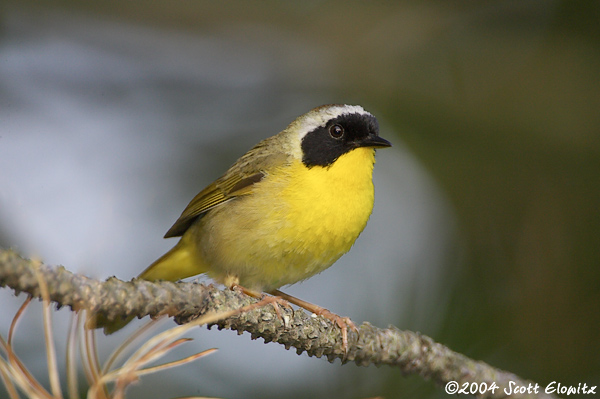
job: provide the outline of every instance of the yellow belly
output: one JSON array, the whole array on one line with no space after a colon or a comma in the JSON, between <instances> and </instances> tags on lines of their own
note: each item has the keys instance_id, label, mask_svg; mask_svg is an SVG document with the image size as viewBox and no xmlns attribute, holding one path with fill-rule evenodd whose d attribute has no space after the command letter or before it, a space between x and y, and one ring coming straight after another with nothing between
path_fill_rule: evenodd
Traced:
<instances>
[{"instance_id":1,"label":"yellow belly","mask_svg":"<svg viewBox=\"0 0 600 399\"><path fill-rule=\"evenodd\" d=\"M374 196L372 173L374 161L374 150L370 148L357 148L343 155L330 168L314 167L308 170L300 161L287 168L274 171L257 184L252 194L236 199L212 210L186 232L197 245L197 262L202 263L210 276L221 283L232 276L237 277L241 285L258 290L267 291L305 279L328 268L341 256L348 251L364 228L372 211Z\"/></svg>"}]
</instances>

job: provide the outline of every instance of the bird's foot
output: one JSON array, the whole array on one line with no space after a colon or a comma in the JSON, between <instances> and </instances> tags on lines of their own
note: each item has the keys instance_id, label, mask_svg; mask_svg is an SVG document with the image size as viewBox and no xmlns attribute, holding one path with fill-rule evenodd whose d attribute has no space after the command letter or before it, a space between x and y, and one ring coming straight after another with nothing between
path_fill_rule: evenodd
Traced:
<instances>
[{"instance_id":1,"label":"bird's foot","mask_svg":"<svg viewBox=\"0 0 600 399\"><path fill-rule=\"evenodd\" d=\"M354 323L347 317L342 317L322 307L305 301L290 295L284 293L278 290L275 290L270 293L287 301L305 309L319 316L322 316L335 324L340 328L342 337L342 349L345 355L348 353L348 329L355 331L358 335L358 329Z\"/></svg>"},{"instance_id":2,"label":"bird's foot","mask_svg":"<svg viewBox=\"0 0 600 399\"><path fill-rule=\"evenodd\" d=\"M293 308L289 302L283 298L279 296L272 296L265 293L260 292L249 289L238 284L235 284L230 287L233 290L238 289L245 294L252 297L261 300L250 306L249 310L258 307L264 306L268 304L272 305L277 315L282 321L286 326L287 324L286 319L285 319L281 310L281 307L287 308L293 312Z\"/></svg>"}]
</instances>

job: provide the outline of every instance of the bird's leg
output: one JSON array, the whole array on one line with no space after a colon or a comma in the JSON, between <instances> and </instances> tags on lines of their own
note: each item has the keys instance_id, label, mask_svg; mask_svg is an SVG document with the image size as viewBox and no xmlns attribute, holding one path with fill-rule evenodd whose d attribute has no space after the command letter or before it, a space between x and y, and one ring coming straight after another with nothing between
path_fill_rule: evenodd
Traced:
<instances>
[{"instance_id":1,"label":"bird's leg","mask_svg":"<svg viewBox=\"0 0 600 399\"><path fill-rule=\"evenodd\" d=\"M233 283L229 288L233 290L238 289L242 291L245 294L249 296L260 300L260 306L270 303L274 308L279 318L283 320L285 325L284 318L279 305L293 310L289 302L281 297L277 296L270 296L264 293L252 290L240 285L237 283Z\"/></svg>"},{"instance_id":2,"label":"bird's leg","mask_svg":"<svg viewBox=\"0 0 600 399\"><path fill-rule=\"evenodd\" d=\"M278 290L274 290L269 292L272 296L268 296L264 293L253 290L240 285L237 281L232 281L228 287L233 290L238 289L247 295L257 299L262 299L256 306L262 306L268 303L272 304L278 316L284 321L279 305L292 309L290 303L294 304L315 314L322 316L338 325L342 334L342 348L347 354L348 348L348 334L347 329L349 328L358 333L356 325L347 317L342 317L322 307L305 301L293 296L284 293Z\"/></svg>"},{"instance_id":3,"label":"bird's leg","mask_svg":"<svg viewBox=\"0 0 600 399\"><path fill-rule=\"evenodd\" d=\"M343 349L347 354L348 346L348 336L347 329L349 328L358 333L358 330L355 324L347 317L342 317L333 313L327 309L300 299L277 290L269 292L276 297L283 299L288 302L292 303L313 313L324 317L338 325L341 328Z\"/></svg>"}]
</instances>

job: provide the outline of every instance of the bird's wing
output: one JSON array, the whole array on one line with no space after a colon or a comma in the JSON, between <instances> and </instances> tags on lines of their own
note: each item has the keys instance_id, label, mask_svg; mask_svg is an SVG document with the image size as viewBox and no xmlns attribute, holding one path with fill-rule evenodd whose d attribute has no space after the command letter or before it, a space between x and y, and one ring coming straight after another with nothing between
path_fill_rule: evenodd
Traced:
<instances>
[{"instance_id":1,"label":"bird's wing","mask_svg":"<svg viewBox=\"0 0 600 399\"><path fill-rule=\"evenodd\" d=\"M252 194L253 186L264 178L268 169L286 162L287 158L282 152L265 151L269 145L268 139L258 144L241 158L220 178L205 188L191 200L178 219L165 235L164 238L175 237L183 235L196 219L212 209L237 197Z\"/></svg>"}]
</instances>

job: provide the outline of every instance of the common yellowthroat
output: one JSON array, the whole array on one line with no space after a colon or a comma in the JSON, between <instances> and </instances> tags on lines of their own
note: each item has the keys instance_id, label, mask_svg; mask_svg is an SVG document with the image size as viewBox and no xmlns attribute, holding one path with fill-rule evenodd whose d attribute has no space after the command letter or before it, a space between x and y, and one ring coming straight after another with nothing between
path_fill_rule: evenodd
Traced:
<instances>
[{"instance_id":1,"label":"common yellowthroat","mask_svg":"<svg viewBox=\"0 0 600 399\"><path fill-rule=\"evenodd\" d=\"M282 132L260 142L238 160L219 178L194 197L164 237L182 237L176 245L139 275L141 279L173 281L204 273L216 281L230 287L238 285L254 291L280 293L277 288L306 279L326 269L349 250L366 225L373 209L374 191L372 176L376 149L392 145L378 135L378 124L374 116L359 106L341 105L322 105L297 118Z\"/></svg>"}]
</instances>

